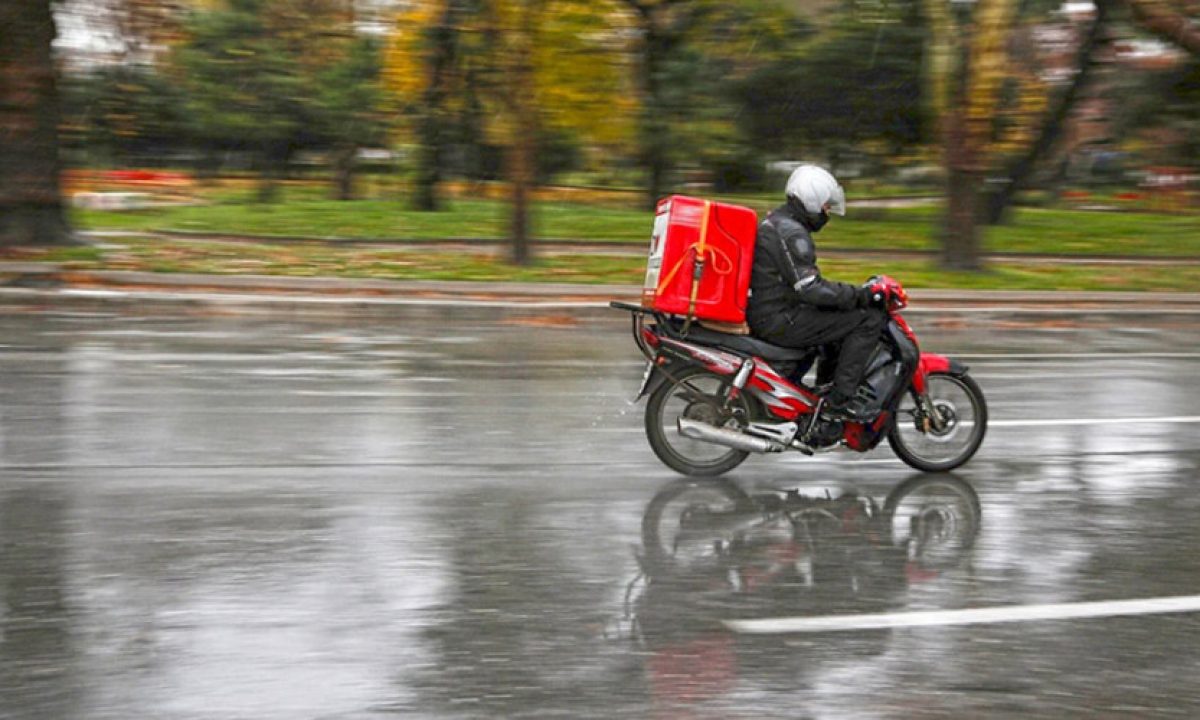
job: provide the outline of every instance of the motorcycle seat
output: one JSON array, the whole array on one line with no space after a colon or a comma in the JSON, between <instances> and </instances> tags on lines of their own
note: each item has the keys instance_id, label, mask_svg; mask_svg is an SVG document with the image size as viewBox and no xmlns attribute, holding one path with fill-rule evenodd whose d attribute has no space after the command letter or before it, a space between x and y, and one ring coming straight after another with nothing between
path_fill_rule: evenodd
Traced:
<instances>
[{"instance_id":1,"label":"motorcycle seat","mask_svg":"<svg viewBox=\"0 0 1200 720\"><path fill-rule=\"evenodd\" d=\"M817 352L816 348L789 348L775 345L747 335L732 335L701 327L692 327L688 333L687 339L703 344L716 346L744 354L755 356L768 361L795 361L802 360Z\"/></svg>"}]
</instances>

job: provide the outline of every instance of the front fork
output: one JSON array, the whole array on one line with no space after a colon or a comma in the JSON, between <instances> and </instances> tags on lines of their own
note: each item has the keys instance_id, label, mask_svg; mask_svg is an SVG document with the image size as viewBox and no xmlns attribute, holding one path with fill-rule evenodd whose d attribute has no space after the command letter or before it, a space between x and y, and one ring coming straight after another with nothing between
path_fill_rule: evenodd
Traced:
<instances>
[{"instance_id":1,"label":"front fork","mask_svg":"<svg viewBox=\"0 0 1200 720\"><path fill-rule=\"evenodd\" d=\"M916 399L921 411L922 432L927 433L932 431L938 433L943 432L946 428L947 423L945 418L941 414L935 404L926 392L914 392Z\"/></svg>"},{"instance_id":2,"label":"front fork","mask_svg":"<svg viewBox=\"0 0 1200 720\"><path fill-rule=\"evenodd\" d=\"M945 356L923 353L919 357L918 367L913 377L912 390L921 414L922 432L944 432L950 422L941 412L928 394L928 377L933 374L940 373L958 376L965 375L968 369L965 365Z\"/></svg>"}]
</instances>

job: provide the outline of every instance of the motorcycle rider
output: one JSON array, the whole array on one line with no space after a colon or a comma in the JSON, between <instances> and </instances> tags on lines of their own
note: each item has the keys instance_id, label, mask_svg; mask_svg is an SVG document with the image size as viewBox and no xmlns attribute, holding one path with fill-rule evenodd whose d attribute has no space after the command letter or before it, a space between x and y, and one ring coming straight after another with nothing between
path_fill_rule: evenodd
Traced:
<instances>
[{"instance_id":1,"label":"motorcycle rider","mask_svg":"<svg viewBox=\"0 0 1200 720\"><path fill-rule=\"evenodd\" d=\"M786 186L786 202L763 219L757 233L746 319L754 336L783 347L831 346L836 356L832 391L827 395L823 411L830 417L847 420L866 420L856 390L887 319L886 312L873 304L873 289L825 279L818 269L813 235L829 221L829 213L845 216L844 190L830 172L814 165L802 165L792 172Z\"/></svg>"}]
</instances>

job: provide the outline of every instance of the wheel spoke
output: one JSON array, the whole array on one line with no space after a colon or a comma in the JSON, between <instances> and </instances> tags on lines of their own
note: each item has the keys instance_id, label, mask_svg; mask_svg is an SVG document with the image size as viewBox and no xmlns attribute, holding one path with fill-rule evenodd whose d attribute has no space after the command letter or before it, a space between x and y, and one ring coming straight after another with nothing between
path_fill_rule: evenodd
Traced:
<instances>
[{"instance_id":1,"label":"wheel spoke","mask_svg":"<svg viewBox=\"0 0 1200 720\"><path fill-rule=\"evenodd\" d=\"M716 398L695 387L695 386L685 381L680 383L677 387L681 389L680 397L683 397L692 402L698 402L713 406L720 409L721 405Z\"/></svg>"}]
</instances>

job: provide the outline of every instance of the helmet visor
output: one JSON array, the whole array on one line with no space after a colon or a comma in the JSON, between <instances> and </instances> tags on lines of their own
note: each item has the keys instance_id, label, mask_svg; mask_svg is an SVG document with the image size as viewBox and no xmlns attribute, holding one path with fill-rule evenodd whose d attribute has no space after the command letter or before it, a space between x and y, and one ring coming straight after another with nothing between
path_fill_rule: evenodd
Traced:
<instances>
[{"instance_id":1,"label":"helmet visor","mask_svg":"<svg viewBox=\"0 0 1200 720\"><path fill-rule=\"evenodd\" d=\"M838 184L833 190L828 201L829 205L829 212L844 217L846 208L845 201L845 196L843 188Z\"/></svg>"}]
</instances>

